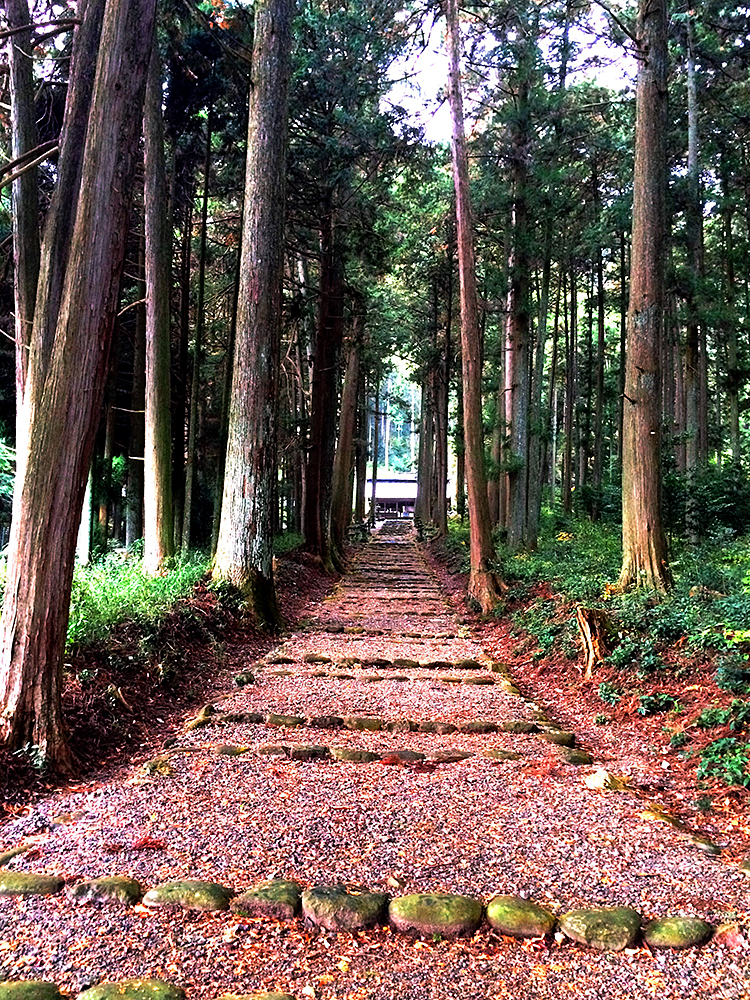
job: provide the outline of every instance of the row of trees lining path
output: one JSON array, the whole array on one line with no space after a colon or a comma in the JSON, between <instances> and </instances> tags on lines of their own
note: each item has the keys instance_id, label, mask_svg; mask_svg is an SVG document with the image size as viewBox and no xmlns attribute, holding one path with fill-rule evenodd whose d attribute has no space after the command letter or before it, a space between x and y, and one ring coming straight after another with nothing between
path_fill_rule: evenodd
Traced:
<instances>
[{"instance_id":1,"label":"row of trees lining path","mask_svg":"<svg viewBox=\"0 0 750 1000\"><path fill-rule=\"evenodd\" d=\"M216 702L182 725L150 761L139 757L113 777L52 795L3 827L0 851L34 846L0 870L0 906L6 938L1 967L53 983L70 995L93 985L97 996L151 994L173 1000L231 995L283 998L311 995L389 997L496 996L498 989L542 983L545 992L618 1000L660 991L674 1000L743 997L747 984L742 931L735 925L747 915L746 879L732 862L697 850L692 832L660 811L661 758L619 746L603 767L533 701L521 696L503 664L490 660L429 569L408 522L389 522L358 550L334 593L308 608L307 623L256 663L242 649L228 650L243 686L216 693ZM629 787L621 774L638 774L650 791ZM86 962L72 960L85 948Z\"/></svg>"},{"instance_id":2,"label":"row of trees lining path","mask_svg":"<svg viewBox=\"0 0 750 1000\"><path fill-rule=\"evenodd\" d=\"M638 67L636 102L574 77L587 53L572 40L576 30L592 30L587 10L573 6L398 3L259 0L252 13L216 0L212 11L161 0L92 0L81 13L33 20L24 0L8 0L10 162L2 174L12 189L13 320L17 475L0 641L0 737L12 750L31 745L60 771L73 768L60 711L62 663L78 526L93 462L99 537L144 538L145 565L155 574L201 538L214 552L213 576L240 586L261 625L280 625L272 572L272 540L280 530L299 530L309 552L331 571L343 567L347 522L364 518L368 427L376 444L389 356L413 354L420 383L419 518L445 532L451 405L456 407L457 500L471 527L471 595L488 611L504 589L493 562L492 529L504 531L510 551L534 547L544 482L570 511L574 494L590 494L592 516L601 516L607 467L614 487L622 475L624 548L620 586L671 587L661 503L661 470L670 456L692 485L709 464L727 460L721 426L728 413L731 461L740 462L748 218L740 198L747 175L745 118L734 118L736 143L710 116L735 101L747 76L745 13L706 6L686 12L643 0L635 19L611 10L603 32ZM446 150L426 145L390 92L390 76L428 30L445 26L454 183L446 184ZM701 528L689 490L684 530L697 540ZM468 96L476 126L466 129Z\"/></svg>"}]
</instances>

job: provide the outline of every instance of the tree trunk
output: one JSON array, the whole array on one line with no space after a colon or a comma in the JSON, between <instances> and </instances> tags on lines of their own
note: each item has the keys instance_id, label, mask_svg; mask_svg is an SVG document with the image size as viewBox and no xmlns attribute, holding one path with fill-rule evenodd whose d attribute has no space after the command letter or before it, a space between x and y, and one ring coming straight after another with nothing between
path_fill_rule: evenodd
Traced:
<instances>
[{"instance_id":1,"label":"tree trunk","mask_svg":"<svg viewBox=\"0 0 750 1000\"><path fill-rule=\"evenodd\" d=\"M228 580L247 595L259 624L274 631L282 624L273 579L273 535L271 527L277 491L277 387L279 381L284 240L288 94L290 70L292 0L259 0L256 6L249 117L239 301L232 395L221 523L213 573L214 578Z\"/></svg>"},{"instance_id":2,"label":"tree trunk","mask_svg":"<svg viewBox=\"0 0 750 1000\"><path fill-rule=\"evenodd\" d=\"M206 125L206 139L204 165L204 183L202 195L201 222L201 229L198 270L198 289L192 357L192 367L189 403L188 434L186 453L181 542L180 548L184 557L189 551L191 538L193 491L195 479L196 454L199 412L198 402L203 344L206 257L207 247L207 225L212 141L213 131L211 110L209 110Z\"/></svg>"},{"instance_id":3,"label":"tree trunk","mask_svg":"<svg viewBox=\"0 0 750 1000\"><path fill-rule=\"evenodd\" d=\"M354 441L356 427L362 333L365 318L361 312L354 316L349 341L349 348L341 402L338 439L334 462L331 509L331 539L339 558L343 560L347 537L346 533L352 517Z\"/></svg>"},{"instance_id":4,"label":"tree trunk","mask_svg":"<svg viewBox=\"0 0 750 1000\"><path fill-rule=\"evenodd\" d=\"M144 109L144 186L145 230L146 316L146 366L144 458L144 570L154 576L162 571L174 552L171 449L170 309L171 291L172 230L168 203L162 115L162 71L157 37L155 33L151 57Z\"/></svg>"},{"instance_id":5,"label":"tree trunk","mask_svg":"<svg viewBox=\"0 0 750 1000\"><path fill-rule=\"evenodd\" d=\"M73 766L61 712L62 659L68 621L75 546L108 367L108 357L118 301L145 82L153 28L154 0L108 0L95 74L91 63L78 58L69 93L69 103L75 103L78 82L93 77L93 91L80 174L80 197L76 197L78 186L58 192L57 205L77 204L69 249L60 259L48 255L50 286L60 288L59 310L35 316L25 407L29 429L22 478L17 482L0 637L0 738L13 750L33 745L52 767L64 772ZM59 233L53 225L48 231L53 242ZM51 272L63 267L64 277ZM43 347L52 346L48 358Z\"/></svg>"},{"instance_id":6,"label":"tree trunk","mask_svg":"<svg viewBox=\"0 0 750 1000\"><path fill-rule=\"evenodd\" d=\"M492 565L495 555L492 539L485 472L481 389L482 363L475 266L473 222L471 212L468 164L460 73L460 42L458 0L446 0L447 40L450 69L449 99L452 119L452 154L457 226L457 251L459 264L465 448L465 464L470 516L470 565L469 594L485 612L491 611L499 602L498 583Z\"/></svg>"},{"instance_id":7,"label":"tree trunk","mask_svg":"<svg viewBox=\"0 0 750 1000\"><path fill-rule=\"evenodd\" d=\"M133 343L133 374L131 390L127 476L126 545L129 549L135 541L143 537L144 432L146 328L145 302L135 307L136 316ZM145 249L143 241L139 240L138 286L139 298L145 298Z\"/></svg>"},{"instance_id":8,"label":"tree trunk","mask_svg":"<svg viewBox=\"0 0 750 1000\"><path fill-rule=\"evenodd\" d=\"M20 415L24 394L40 263L38 184L38 169L27 169L12 185L11 196L13 243L15 308L16 410ZM11 111L11 159L16 160L37 147L38 141L34 102L34 88L31 34L30 30L12 35L8 40L8 59ZM4 0L8 28L12 29L31 24L27 0Z\"/></svg>"},{"instance_id":9,"label":"tree trunk","mask_svg":"<svg viewBox=\"0 0 750 1000\"><path fill-rule=\"evenodd\" d=\"M644 585L660 592L670 589L672 582L661 512L661 416L660 349L663 323L666 169L665 159L667 96L667 19L666 0L641 0L637 26L638 76L637 83L633 223L623 439L623 562L619 580L620 586Z\"/></svg>"},{"instance_id":10,"label":"tree trunk","mask_svg":"<svg viewBox=\"0 0 750 1000\"><path fill-rule=\"evenodd\" d=\"M321 264L318 323L312 381L310 444L306 475L307 489L304 530L306 549L320 559L324 567L330 572L334 570L328 527L332 470L335 448L339 356L343 333L343 263L336 233L333 205L329 203L324 209L321 219Z\"/></svg>"},{"instance_id":11,"label":"tree trunk","mask_svg":"<svg viewBox=\"0 0 750 1000\"><path fill-rule=\"evenodd\" d=\"M509 434L508 476L507 545L510 552L517 552L525 542L528 498L527 487L529 434L529 374L528 357L530 320L529 307L530 259L529 253L530 233L527 200L527 162L531 124L529 110L529 80L525 76L518 85L513 144L513 247L510 268L510 283L506 332L505 401Z\"/></svg>"}]
</instances>

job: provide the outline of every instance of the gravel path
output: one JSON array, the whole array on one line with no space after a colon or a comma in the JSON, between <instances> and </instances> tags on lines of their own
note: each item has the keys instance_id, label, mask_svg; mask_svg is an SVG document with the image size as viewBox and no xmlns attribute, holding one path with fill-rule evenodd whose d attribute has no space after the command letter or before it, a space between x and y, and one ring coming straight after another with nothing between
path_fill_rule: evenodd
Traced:
<instances>
[{"instance_id":1,"label":"gravel path","mask_svg":"<svg viewBox=\"0 0 750 1000\"><path fill-rule=\"evenodd\" d=\"M44 801L0 830L0 851L31 842L32 850L8 862L8 870L46 872L74 881L105 875L130 875L147 887L174 878L211 879L240 891L265 878L295 878L305 885L338 882L400 895L412 892L459 892L487 899L496 892L526 895L556 913L582 906L633 906L647 919L676 914L696 915L728 927L704 948L652 953L645 945L622 953L599 953L562 938L519 942L482 927L470 940L412 940L385 927L339 935L302 926L232 916L75 902L67 896L0 898L0 979L50 978L68 993L105 979L156 975L185 987L189 998L280 988L299 998L435 998L578 997L746 998L750 996L750 882L737 866L703 852L681 831L658 819L658 810L633 792L589 788L598 765L570 765L559 746L544 740L557 727L524 699L459 621L408 533L401 525L388 525L364 547L334 593L311 611L309 622L260 663L238 663L255 674L255 683L217 695L218 716L182 734L148 770L141 766L106 784L90 783ZM398 731L269 726L246 721L247 714L378 718ZM371 764L291 759L289 750L310 745L373 751L382 757ZM501 729L522 720L543 732L514 734ZM498 732L460 731L475 721L493 722ZM393 756L404 749L424 755L415 765ZM465 751L467 759L444 762L448 752ZM438 722L446 732L412 731ZM221 751L228 745L247 751L233 757Z\"/></svg>"}]
</instances>

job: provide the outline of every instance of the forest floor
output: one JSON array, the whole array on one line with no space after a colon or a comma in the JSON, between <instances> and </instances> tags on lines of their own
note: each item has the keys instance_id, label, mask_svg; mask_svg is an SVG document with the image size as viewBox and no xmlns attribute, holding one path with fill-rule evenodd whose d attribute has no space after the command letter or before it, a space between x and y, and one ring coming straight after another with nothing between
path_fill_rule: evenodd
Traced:
<instances>
[{"instance_id":1,"label":"forest floor","mask_svg":"<svg viewBox=\"0 0 750 1000\"><path fill-rule=\"evenodd\" d=\"M64 893L0 897L0 979L50 979L68 994L100 981L153 976L182 986L189 999L281 989L294 997L503 1000L522 992L525 997L744 999L750 994L750 884L742 866L750 849L741 793L711 786L712 812L694 808L701 793L691 768L669 749L660 720L609 710L607 726L594 721L602 706L573 663L555 655L539 662L505 616L483 620L465 609L463 584L431 551L417 547L407 525L388 525L354 553L350 568L332 591L308 563L291 561L280 569L287 616L296 623L280 645L228 628L225 641L204 643L196 662L181 665L190 688L179 699L119 685L121 664L98 660L96 684L115 685L108 703L117 754L113 754L100 721L76 743L86 767L77 783L7 800L8 820L0 828L0 851L25 849L5 863L5 872L50 874L65 880ZM633 907L647 921L681 913L713 924L714 936L704 947L658 950L638 941L616 953L575 944L563 933L517 940L485 924L467 936L402 934L385 924L338 933L315 924L314 916L282 921L232 912L77 899L75 886L90 879L126 875L146 890L176 879L211 880L238 893L268 878L294 879L303 887L342 884L356 897L368 889L395 897L413 893L459 893L486 901L499 892L532 899L557 916L575 908ZM212 596L200 596L179 626L198 633L200 614L215 615ZM82 716L89 693L78 683L68 697L73 719ZM211 698L214 708L194 715L197 695ZM174 631L173 647L190 645L187 635ZM232 681L244 671L254 676L242 687Z\"/></svg>"}]
</instances>

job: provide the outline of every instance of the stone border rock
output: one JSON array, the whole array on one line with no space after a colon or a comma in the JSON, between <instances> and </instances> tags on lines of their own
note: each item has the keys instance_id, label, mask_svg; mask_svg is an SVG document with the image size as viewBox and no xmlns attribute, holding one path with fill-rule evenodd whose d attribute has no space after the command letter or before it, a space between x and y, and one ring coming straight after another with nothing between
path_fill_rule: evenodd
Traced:
<instances>
[{"instance_id":1,"label":"stone border rock","mask_svg":"<svg viewBox=\"0 0 750 1000\"><path fill-rule=\"evenodd\" d=\"M654 949L700 947L733 926L729 923L717 925L692 916L669 915L647 921L632 907L577 908L558 915L524 897L507 894L492 895L486 904L477 897L435 892L397 896L339 883L303 888L299 881L276 878L265 881L240 893L229 887L202 880L169 881L153 887L140 896L120 892L121 885L106 886L113 891L89 893L92 883L100 887L118 880L104 878L74 884L68 888L69 900L108 902L122 905L142 903L145 907L208 912L231 910L236 916L290 921L302 915L306 925L334 931L349 931L385 923L398 932L433 937L471 936L483 922L502 935L515 939L548 937L557 931L557 937L604 951L619 951L637 946L642 941ZM9 990L0 982L0 1000L51 1000L47 995L26 995L19 985ZM50 895L49 884L43 880L55 879L62 890L64 879L53 876L25 873L29 879L40 879L36 895ZM31 895L27 886L4 890L4 895ZM137 881L123 877L119 880L131 890ZM85 1000L109 1000L97 995ZM0 873L13 876L21 873Z\"/></svg>"}]
</instances>

